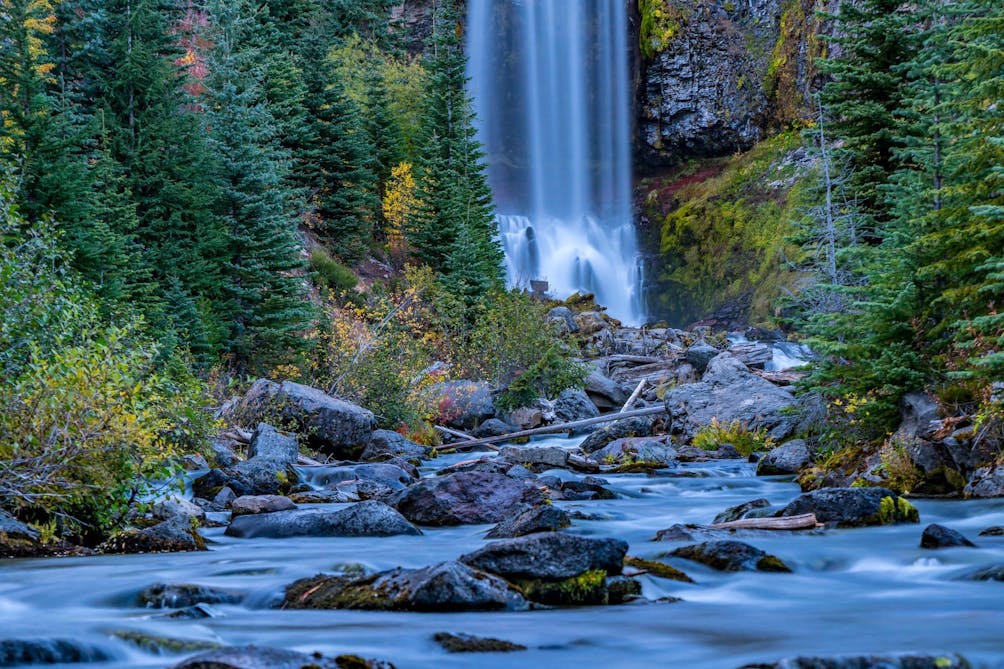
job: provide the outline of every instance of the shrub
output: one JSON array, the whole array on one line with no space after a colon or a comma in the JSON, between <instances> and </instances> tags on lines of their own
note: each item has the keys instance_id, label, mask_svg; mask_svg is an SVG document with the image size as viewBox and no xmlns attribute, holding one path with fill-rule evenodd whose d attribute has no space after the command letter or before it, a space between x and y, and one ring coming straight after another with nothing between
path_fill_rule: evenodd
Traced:
<instances>
[{"instance_id":1,"label":"shrub","mask_svg":"<svg viewBox=\"0 0 1004 669\"><path fill-rule=\"evenodd\" d=\"M772 449L775 445L774 440L767 435L766 429L761 428L752 430L745 424L737 420L725 425L716 418L712 418L711 423L697 432L694 436L692 442L693 446L706 450L716 450L723 444L732 444L741 455L748 456L754 452Z\"/></svg>"},{"instance_id":2,"label":"shrub","mask_svg":"<svg viewBox=\"0 0 1004 669\"><path fill-rule=\"evenodd\" d=\"M352 270L331 257L323 248L317 247L311 251L309 261L310 267L317 281L321 286L326 287L338 294L344 293L355 288L359 281Z\"/></svg>"}]
</instances>

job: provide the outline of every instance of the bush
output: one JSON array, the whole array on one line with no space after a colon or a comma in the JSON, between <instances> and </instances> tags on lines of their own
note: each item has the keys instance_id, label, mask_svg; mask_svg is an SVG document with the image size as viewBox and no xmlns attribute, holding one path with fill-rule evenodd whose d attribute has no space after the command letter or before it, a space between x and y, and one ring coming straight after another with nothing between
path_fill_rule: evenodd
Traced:
<instances>
[{"instance_id":1,"label":"bush","mask_svg":"<svg viewBox=\"0 0 1004 669\"><path fill-rule=\"evenodd\" d=\"M352 270L331 257L323 248L317 247L312 250L310 255L309 264L319 285L327 288L339 295L355 288L359 281Z\"/></svg>"},{"instance_id":2,"label":"bush","mask_svg":"<svg viewBox=\"0 0 1004 669\"><path fill-rule=\"evenodd\" d=\"M774 440L767 435L766 429L761 428L752 430L738 420L732 422L727 425L722 424L717 418L712 418L711 423L697 432L694 436L692 442L693 446L706 450L716 450L725 443L733 445L740 454L747 457L754 452L769 450L775 447Z\"/></svg>"}]
</instances>

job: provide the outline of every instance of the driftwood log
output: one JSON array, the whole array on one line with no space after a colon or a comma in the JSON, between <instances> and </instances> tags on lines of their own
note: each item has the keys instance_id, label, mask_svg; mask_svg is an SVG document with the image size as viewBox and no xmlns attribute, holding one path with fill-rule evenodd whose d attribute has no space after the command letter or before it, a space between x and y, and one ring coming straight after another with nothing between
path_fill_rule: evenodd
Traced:
<instances>
[{"instance_id":1,"label":"driftwood log","mask_svg":"<svg viewBox=\"0 0 1004 669\"><path fill-rule=\"evenodd\" d=\"M795 530L814 529L818 524L816 517L813 513L781 517L748 518L708 525L714 529L743 529L766 530Z\"/></svg>"}]
</instances>

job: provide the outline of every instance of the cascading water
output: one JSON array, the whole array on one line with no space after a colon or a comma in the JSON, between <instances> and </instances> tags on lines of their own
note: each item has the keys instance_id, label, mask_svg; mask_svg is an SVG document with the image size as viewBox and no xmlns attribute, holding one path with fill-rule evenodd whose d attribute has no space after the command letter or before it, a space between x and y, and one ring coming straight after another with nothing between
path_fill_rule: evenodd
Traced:
<instances>
[{"instance_id":1,"label":"cascading water","mask_svg":"<svg viewBox=\"0 0 1004 669\"><path fill-rule=\"evenodd\" d=\"M546 280L552 293L561 298L576 291L592 292L609 313L628 324L639 324L644 318L641 290L642 278L631 205L630 106L626 12L624 0L469 0L468 25L469 83L479 121L479 136L488 154L488 178L493 189L510 285L526 285L529 280Z\"/></svg>"}]
</instances>

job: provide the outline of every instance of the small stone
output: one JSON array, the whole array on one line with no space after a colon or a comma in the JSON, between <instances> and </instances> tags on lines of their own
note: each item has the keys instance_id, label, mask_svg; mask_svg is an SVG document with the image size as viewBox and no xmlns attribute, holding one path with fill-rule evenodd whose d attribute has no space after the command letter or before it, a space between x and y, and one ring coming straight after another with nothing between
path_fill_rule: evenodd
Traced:
<instances>
[{"instance_id":1,"label":"small stone","mask_svg":"<svg viewBox=\"0 0 1004 669\"><path fill-rule=\"evenodd\" d=\"M920 548L932 549L961 546L972 547L976 545L955 530L936 524L930 524L923 531L920 544Z\"/></svg>"},{"instance_id":2,"label":"small stone","mask_svg":"<svg viewBox=\"0 0 1004 669\"><path fill-rule=\"evenodd\" d=\"M526 646L503 640L485 637L479 637L467 634L453 634L441 631L433 636L433 640L449 652L453 653L470 652L510 652L527 650Z\"/></svg>"}]
</instances>

